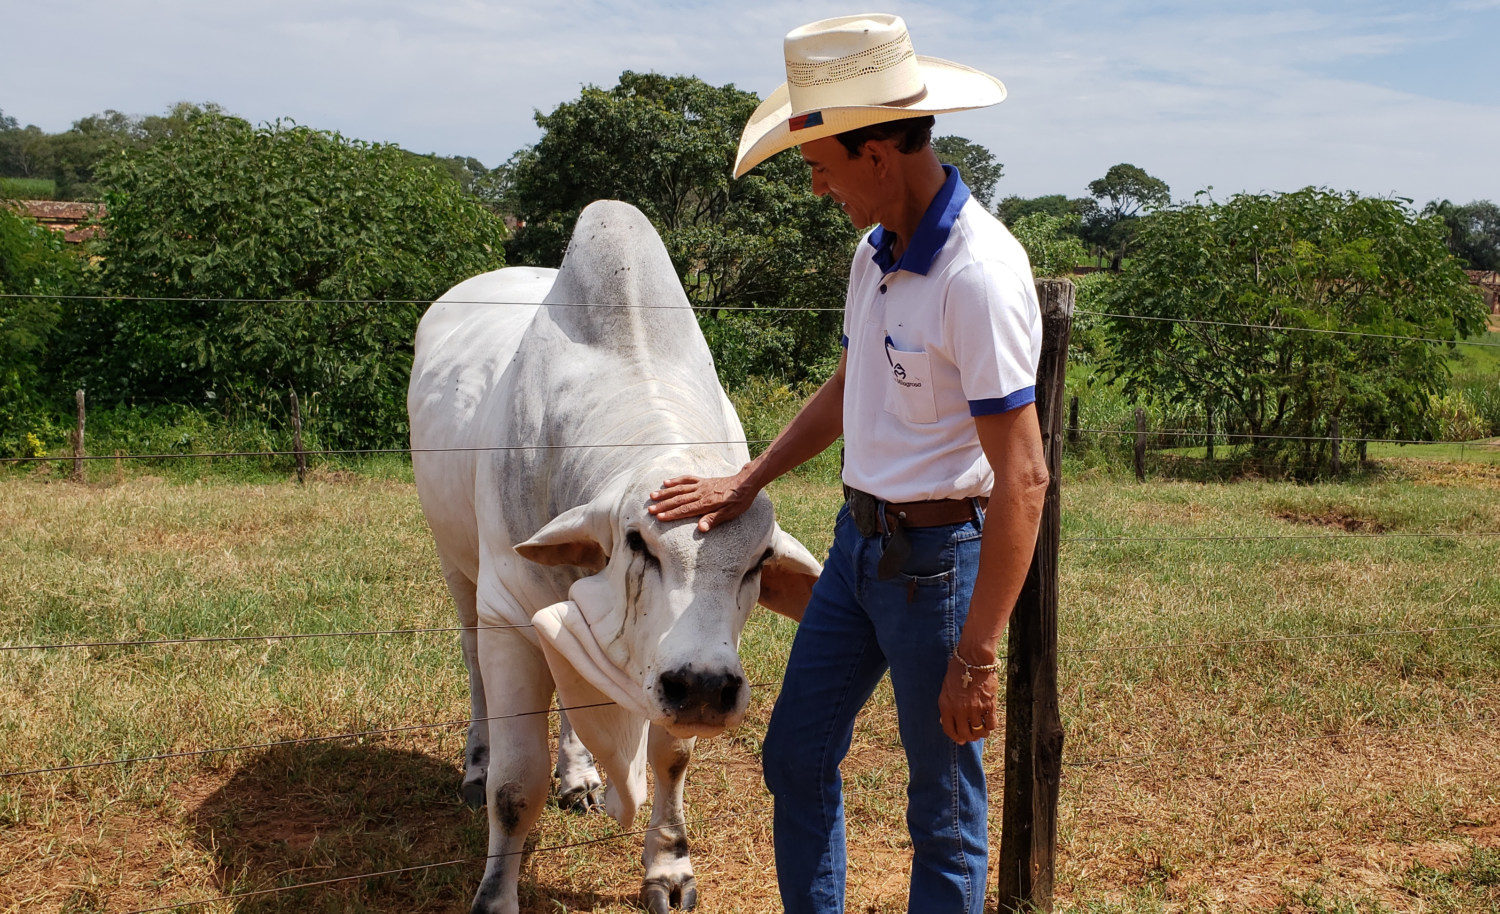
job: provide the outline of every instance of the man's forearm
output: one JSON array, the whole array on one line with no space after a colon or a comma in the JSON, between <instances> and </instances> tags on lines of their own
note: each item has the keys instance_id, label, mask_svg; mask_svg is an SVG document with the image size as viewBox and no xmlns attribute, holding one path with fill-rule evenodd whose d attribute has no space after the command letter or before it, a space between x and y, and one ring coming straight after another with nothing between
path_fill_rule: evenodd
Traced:
<instances>
[{"instance_id":1,"label":"man's forearm","mask_svg":"<svg viewBox=\"0 0 1500 914\"><path fill-rule=\"evenodd\" d=\"M960 654L970 663L988 664L997 656L999 640L1005 629L1029 570L1035 546L1046 485L1042 483L1007 495L1000 503L992 496L982 537L978 572L966 622L958 646Z\"/></svg>"}]
</instances>

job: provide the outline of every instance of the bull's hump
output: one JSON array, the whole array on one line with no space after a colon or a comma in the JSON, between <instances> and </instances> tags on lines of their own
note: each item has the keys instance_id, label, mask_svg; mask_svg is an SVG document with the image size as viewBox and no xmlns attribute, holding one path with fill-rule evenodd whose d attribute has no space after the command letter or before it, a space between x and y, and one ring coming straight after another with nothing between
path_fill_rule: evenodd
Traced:
<instances>
[{"instance_id":1,"label":"bull's hump","mask_svg":"<svg viewBox=\"0 0 1500 914\"><path fill-rule=\"evenodd\" d=\"M628 203L607 200L592 203L580 214L558 275L545 300L552 319L573 340L610 348L639 347L660 353L701 341L692 310L665 248L652 224L638 209Z\"/></svg>"}]
</instances>

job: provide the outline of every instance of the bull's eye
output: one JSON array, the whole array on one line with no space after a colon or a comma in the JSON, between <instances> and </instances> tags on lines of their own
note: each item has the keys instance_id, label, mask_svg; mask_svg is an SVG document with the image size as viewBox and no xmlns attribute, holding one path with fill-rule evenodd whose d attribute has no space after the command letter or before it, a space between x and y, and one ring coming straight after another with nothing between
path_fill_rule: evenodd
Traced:
<instances>
[{"instance_id":1,"label":"bull's eye","mask_svg":"<svg viewBox=\"0 0 1500 914\"><path fill-rule=\"evenodd\" d=\"M773 556L773 550L768 548L756 563L746 574L747 581L762 571L763 567Z\"/></svg>"},{"instance_id":2,"label":"bull's eye","mask_svg":"<svg viewBox=\"0 0 1500 914\"><path fill-rule=\"evenodd\" d=\"M650 550L640 532L632 529L626 536L626 543L632 551L642 556L648 565L659 568L659 560Z\"/></svg>"}]
</instances>

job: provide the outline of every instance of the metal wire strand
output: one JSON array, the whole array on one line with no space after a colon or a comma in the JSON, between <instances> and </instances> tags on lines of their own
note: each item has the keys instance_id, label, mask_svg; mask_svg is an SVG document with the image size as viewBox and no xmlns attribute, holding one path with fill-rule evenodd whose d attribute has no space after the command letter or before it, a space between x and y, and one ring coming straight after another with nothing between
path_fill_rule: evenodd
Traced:
<instances>
[{"instance_id":1,"label":"metal wire strand","mask_svg":"<svg viewBox=\"0 0 1500 914\"><path fill-rule=\"evenodd\" d=\"M51 650L57 649L156 646L259 641L270 641L431 633L530 628L534 627L529 624L517 624L439 627L331 632L264 634L233 636L207 636L149 640L129 640L13 645L0 645L0 651Z\"/></svg>"},{"instance_id":2,"label":"metal wire strand","mask_svg":"<svg viewBox=\"0 0 1500 914\"><path fill-rule=\"evenodd\" d=\"M1075 654L1187 649L1220 646L1232 646L1334 640L1373 637L1392 637L1404 635L1417 635L1466 632L1492 632L1500 629L1500 624L1414 629L1398 629L1316 634L1312 635L1257 638L1105 645L1091 648L1059 648L1058 654Z\"/></svg>"},{"instance_id":3,"label":"metal wire strand","mask_svg":"<svg viewBox=\"0 0 1500 914\"><path fill-rule=\"evenodd\" d=\"M71 771L195 757L234 752L267 749L340 740L470 725L474 723L520 718L561 712L610 706L615 702L608 701L575 706L555 707L534 711L378 729L330 735L298 738L261 743L176 752L34 769L0 772L0 780L40 774L62 773ZM749 689L760 689L777 683L759 682L748 685Z\"/></svg>"},{"instance_id":4,"label":"metal wire strand","mask_svg":"<svg viewBox=\"0 0 1500 914\"><path fill-rule=\"evenodd\" d=\"M1157 751L1146 753L1101 757L1063 763L1068 767L1083 768L1117 764L1127 764L1156 759L1204 753L1226 752L1244 749L1261 748L1274 745L1289 745L1310 742L1344 739L1352 737L1347 732L1296 737L1280 737L1249 741ZM1459 721L1438 721L1391 727L1382 727L1378 730L1384 734L1391 734L1448 727L1458 724L1487 724L1500 721L1500 717L1487 716L1466 719Z\"/></svg>"},{"instance_id":5,"label":"metal wire strand","mask_svg":"<svg viewBox=\"0 0 1500 914\"><path fill-rule=\"evenodd\" d=\"M504 445L433 448L392 448L336 449L277 451L273 450L230 452L133 454L27 457L3 458L14 463L29 463L53 461L205 459L248 457L344 456L359 456L403 454L534 451L586 449L612 449L666 447L682 447L771 443L771 439L737 439L737 440L596 443L557 445Z\"/></svg>"}]
</instances>

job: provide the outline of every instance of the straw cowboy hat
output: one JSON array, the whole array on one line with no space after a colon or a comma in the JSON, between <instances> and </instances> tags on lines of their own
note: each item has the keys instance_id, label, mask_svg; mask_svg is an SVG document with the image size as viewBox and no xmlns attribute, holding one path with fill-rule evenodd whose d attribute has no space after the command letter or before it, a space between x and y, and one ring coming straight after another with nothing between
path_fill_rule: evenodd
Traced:
<instances>
[{"instance_id":1,"label":"straw cowboy hat","mask_svg":"<svg viewBox=\"0 0 1500 914\"><path fill-rule=\"evenodd\" d=\"M916 55L903 19L889 14L861 14L817 21L789 32L784 41L787 80L759 105L743 130L734 171L736 179L771 156L790 147L857 128L883 122L990 106L1005 100L1007 90L999 80L980 71L944 60Z\"/></svg>"}]
</instances>

